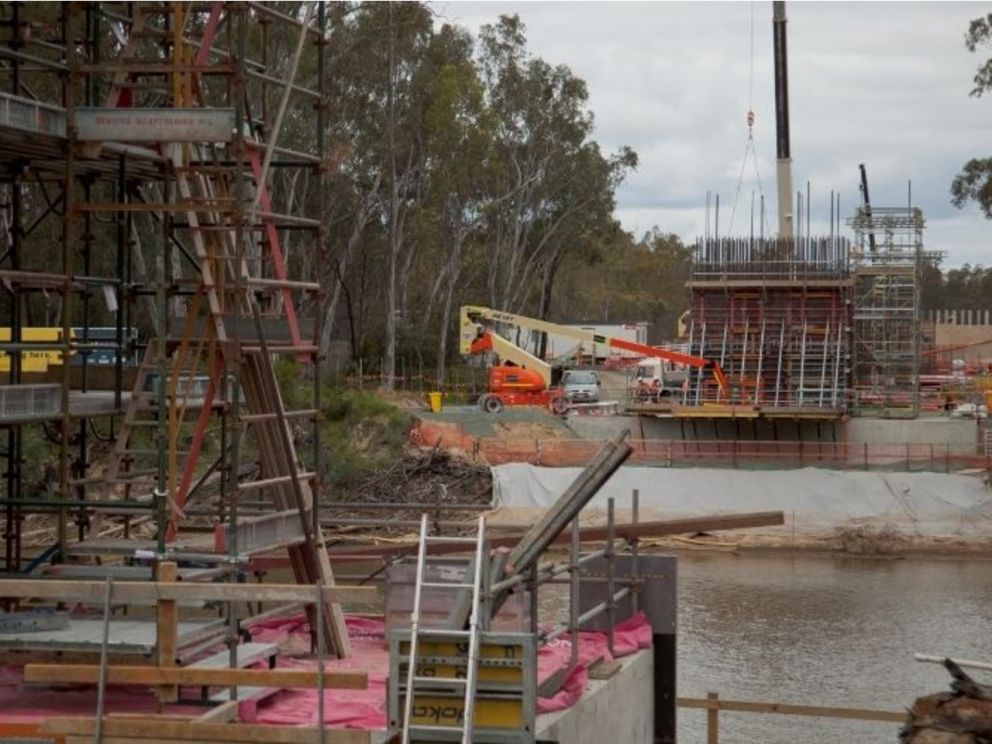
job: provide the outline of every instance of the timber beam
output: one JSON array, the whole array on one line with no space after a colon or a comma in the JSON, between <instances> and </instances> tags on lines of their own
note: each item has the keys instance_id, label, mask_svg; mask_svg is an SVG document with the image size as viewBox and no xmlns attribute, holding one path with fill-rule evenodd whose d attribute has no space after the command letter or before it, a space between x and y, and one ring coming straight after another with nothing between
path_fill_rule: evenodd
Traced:
<instances>
[{"instance_id":1,"label":"timber beam","mask_svg":"<svg viewBox=\"0 0 992 744\"><path fill-rule=\"evenodd\" d=\"M178 582L120 582L113 585L112 600L119 602L193 601L213 601L313 603L316 596L316 586L289 584L212 583L208 584ZM51 580L39 579L0 579L0 598L47 599L66 601L103 602L107 583L96 581ZM324 586L322 592L327 602L364 604L375 602L379 597L379 589L375 587L341 586Z\"/></svg>"},{"instance_id":2,"label":"timber beam","mask_svg":"<svg viewBox=\"0 0 992 744\"><path fill-rule=\"evenodd\" d=\"M315 744L322 741L326 744L365 744L370 741L369 732L343 729L327 729L322 732L313 727L267 726L224 723L166 720L160 717L123 718L109 717L102 720L102 736L104 744L111 744L115 742L156 741L208 742L212 744L227 743L264 744ZM42 733L66 738L67 743L75 738L91 743L96 731L96 721L92 718L49 718L41 727Z\"/></svg>"},{"instance_id":3,"label":"timber beam","mask_svg":"<svg viewBox=\"0 0 992 744\"><path fill-rule=\"evenodd\" d=\"M216 686L221 687L244 686L278 688L315 688L320 686L320 672L316 669L250 669L138 666L108 666L106 670L106 684L154 686L172 685L208 687ZM23 681L32 683L97 684L100 678L100 664L26 664L23 671ZM363 672L324 670L323 685L328 688L345 689L367 689L367 674Z\"/></svg>"}]
</instances>

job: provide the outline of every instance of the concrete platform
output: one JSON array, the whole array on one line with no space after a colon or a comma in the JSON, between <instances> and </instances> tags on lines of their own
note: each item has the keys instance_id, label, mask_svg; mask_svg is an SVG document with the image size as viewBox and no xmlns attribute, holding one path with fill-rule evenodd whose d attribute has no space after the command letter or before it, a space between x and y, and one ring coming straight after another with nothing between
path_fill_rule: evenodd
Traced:
<instances>
[{"instance_id":1,"label":"concrete platform","mask_svg":"<svg viewBox=\"0 0 992 744\"><path fill-rule=\"evenodd\" d=\"M103 619L71 618L69 628L62 630L0 634L0 650L67 651L98 652L102 646ZM111 619L108 647L112 653L150 654L154 651L156 640L156 624L154 620ZM200 643L225 632L226 624L222 619L201 621L182 621L178 624L179 648Z\"/></svg>"},{"instance_id":2,"label":"concrete platform","mask_svg":"<svg viewBox=\"0 0 992 744\"><path fill-rule=\"evenodd\" d=\"M132 395L130 391L122 393L120 409L114 405L115 399L114 391L70 391L69 412L71 418L90 418L121 413L127 408ZM23 423L58 419L62 417L60 392L55 385L31 385L23 387L27 390L33 388L53 388L58 398L54 401L54 405L40 406L24 406L20 412L0 412L0 424Z\"/></svg>"},{"instance_id":3,"label":"concrete platform","mask_svg":"<svg viewBox=\"0 0 992 744\"><path fill-rule=\"evenodd\" d=\"M562 711L540 715L536 719L537 741L565 744L601 744L608 741L617 744L652 744L654 727L653 649L647 649L621 659L621 669L608 680L590 680L587 691L575 706Z\"/></svg>"}]
</instances>

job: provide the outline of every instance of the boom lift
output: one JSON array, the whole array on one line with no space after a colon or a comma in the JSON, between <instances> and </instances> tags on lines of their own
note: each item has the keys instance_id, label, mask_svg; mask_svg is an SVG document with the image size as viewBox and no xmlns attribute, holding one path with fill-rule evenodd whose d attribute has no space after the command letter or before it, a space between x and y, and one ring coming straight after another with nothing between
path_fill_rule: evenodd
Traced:
<instances>
[{"instance_id":1,"label":"boom lift","mask_svg":"<svg viewBox=\"0 0 992 744\"><path fill-rule=\"evenodd\" d=\"M553 385L551 365L495 332L493 326L501 325L524 331L536 331L556 334L572 338L584 344L605 346L710 371L721 392L729 397L728 381L723 371L714 361L672 350L596 334L592 331L562 325L480 306L462 306L460 312L460 350L463 355L477 354L492 350L499 358L501 363L490 368L489 392L480 398L480 406L488 412L498 412L505 406L527 405L549 407L558 414L568 408L562 391Z\"/></svg>"}]
</instances>

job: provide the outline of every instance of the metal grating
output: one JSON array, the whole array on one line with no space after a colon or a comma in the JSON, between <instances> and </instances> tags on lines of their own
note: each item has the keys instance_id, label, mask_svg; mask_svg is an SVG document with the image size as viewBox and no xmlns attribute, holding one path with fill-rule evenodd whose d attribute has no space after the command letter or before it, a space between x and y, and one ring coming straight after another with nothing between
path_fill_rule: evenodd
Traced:
<instances>
[{"instance_id":1,"label":"metal grating","mask_svg":"<svg viewBox=\"0 0 992 744\"><path fill-rule=\"evenodd\" d=\"M32 420L55 417L59 416L61 411L61 387L56 384L42 384L28 385L0 385L0 421Z\"/></svg>"},{"instance_id":2,"label":"metal grating","mask_svg":"<svg viewBox=\"0 0 992 744\"><path fill-rule=\"evenodd\" d=\"M62 137L66 136L66 115L64 109L48 105L22 97L0 92L0 126L5 126L32 132Z\"/></svg>"}]
</instances>

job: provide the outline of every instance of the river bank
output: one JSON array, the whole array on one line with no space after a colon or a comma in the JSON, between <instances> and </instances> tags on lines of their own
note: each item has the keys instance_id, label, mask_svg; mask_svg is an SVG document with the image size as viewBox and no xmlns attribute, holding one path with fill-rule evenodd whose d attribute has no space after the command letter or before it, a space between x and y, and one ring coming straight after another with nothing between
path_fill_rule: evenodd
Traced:
<instances>
[{"instance_id":1,"label":"river bank","mask_svg":"<svg viewBox=\"0 0 992 744\"><path fill-rule=\"evenodd\" d=\"M636 490L640 520L673 519L747 512L782 511L783 525L652 541L669 549L685 549L824 552L854 555L992 555L992 492L983 476L935 473L845 472L813 468L752 472L707 468L679 469L623 466L604 486L582 514L589 523L603 522L610 498L614 500L617 522L630 520ZM529 525L562 494L579 472L577 468L546 468L523 464L493 466L493 524Z\"/></svg>"},{"instance_id":2,"label":"river bank","mask_svg":"<svg viewBox=\"0 0 992 744\"><path fill-rule=\"evenodd\" d=\"M940 666L913 661L916 652L982 659L992 658L989 624L992 619L992 573L987 560L914 556L902 560L833 554L743 553L687 552L679 556L678 695L701 698L711 691L725 698L771 702L858 707L898 711L907 708L917 696L947 689L947 674ZM738 744L772 744L895 741L898 725L740 713L721 714L721 740ZM705 713L685 710L679 713L679 741L705 741Z\"/></svg>"}]
</instances>

